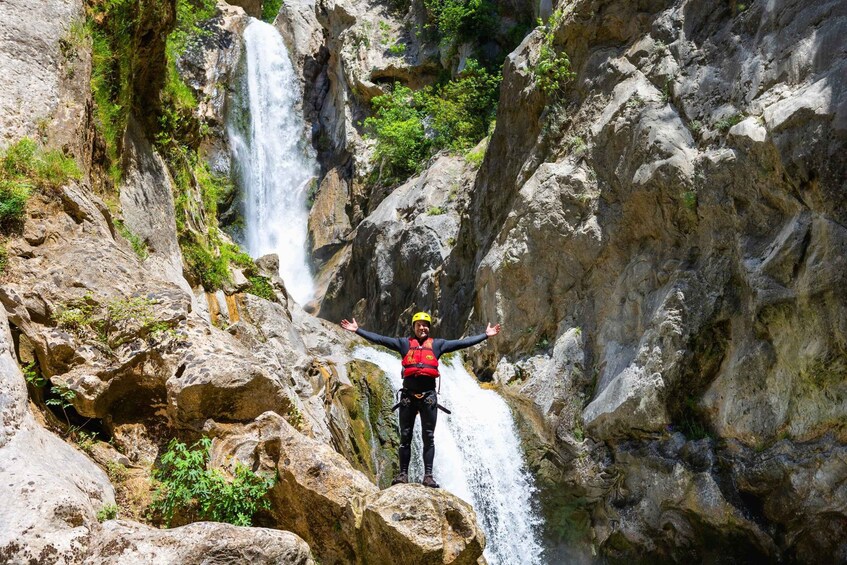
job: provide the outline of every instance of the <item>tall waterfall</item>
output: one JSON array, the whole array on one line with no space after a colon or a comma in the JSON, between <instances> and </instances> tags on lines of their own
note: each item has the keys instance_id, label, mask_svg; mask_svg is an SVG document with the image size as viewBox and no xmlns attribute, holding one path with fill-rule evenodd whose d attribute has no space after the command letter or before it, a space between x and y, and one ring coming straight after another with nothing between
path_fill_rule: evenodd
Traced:
<instances>
[{"instance_id":1,"label":"tall waterfall","mask_svg":"<svg viewBox=\"0 0 847 565\"><path fill-rule=\"evenodd\" d=\"M316 173L315 159L304 137L305 124L300 107L302 96L300 85L282 38L274 26L252 18L244 32L246 59L246 80L234 102L228 122L228 132L233 154L233 161L244 199L244 224L243 241L250 256L257 257L270 253L278 253L280 260L280 274L290 295L302 305L313 298L314 289L307 251L307 229L308 213L306 195Z\"/></svg>"},{"instance_id":2,"label":"tall waterfall","mask_svg":"<svg viewBox=\"0 0 847 565\"><path fill-rule=\"evenodd\" d=\"M440 486L472 504L488 541L484 556L491 565L521 563L531 565L542 563L542 549L537 532L541 522L533 507L534 486L525 465L510 410L503 399L493 391L482 389L463 366L458 355L440 366L442 385L439 402L452 409L452 416L440 411L435 436L436 453L433 471ZM400 359L388 353L367 347L360 347L353 351L353 357L375 363L388 375L396 391L402 386ZM423 472L419 417L415 427L410 478L421 476Z\"/></svg>"}]
</instances>

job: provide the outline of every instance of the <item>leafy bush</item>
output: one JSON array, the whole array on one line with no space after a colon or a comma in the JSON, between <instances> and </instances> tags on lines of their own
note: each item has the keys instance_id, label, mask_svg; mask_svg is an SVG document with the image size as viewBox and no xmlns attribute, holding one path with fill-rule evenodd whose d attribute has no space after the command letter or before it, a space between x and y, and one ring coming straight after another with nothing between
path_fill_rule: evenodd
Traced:
<instances>
[{"instance_id":1,"label":"leafy bush","mask_svg":"<svg viewBox=\"0 0 847 565\"><path fill-rule=\"evenodd\" d=\"M69 417L67 413L67 409L73 407L73 401L76 397L76 392L65 385L59 384L52 386L51 391L54 396L53 396L45 401L46 406L56 406L61 408L68 425L70 425Z\"/></svg>"},{"instance_id":2,"label":"leafy bush","mask_svg":"<svg viewBox=\"0 0 847 565\"><path fill-rule=\"evenodd\" d=\"M109 520L115 519L117 517L118 509L117 505L113 504L108 504L104 506L97 512L96 516L99 522L103 522Z\"/></svg>"},{"instance_id":3,"label":"leafy bush","mask_svg":"<svg viewBox=\"0 0 847 565\"><path fill-rule=\"evenodd\" d=\"M96 123L105 140L109 172L115 184L119 181L122 173L120 166L123 135L133 103L133 91L132 80L136 65L134 37L139 8L138 3L131 0L106 0L87 3L88 27L92 42L92 64L91 87L94 102Z\"/></svg>"},{"instance_id":4,"label":"leafy bush","mask_svg":"<svg viewBox=\"0 0 847 565\"><path fill-rule=\"evenodd\" d=\"M560 7L552 13L546 24L539 23L542 27L543 37L538 59L533 71L538 85L547 96L557 96L562 94L565 84L576 76L570 69L570 62L566 53L557 51L554 45L556 32L562 21L563 13Z\"/></svg>"},{"instance_id":5,"label":"leafy bush","mask_svg":"<svg viewBox=\"0 0 847 565\"><path fill-rule=\"evenodd\" d=\"M45 190L58 188L70 180L81 178L81 173L75 161L58 151L41 149L32 139L22 138L0 153L0 230L5 231L21 223L24 217L27 202L32 191L39 189Z\"/></svg>"},{"instance_id":6,"label":"leafy bush","mask_svg":"<svg viewBox=\"0 0 847 565\"><path fill-rule=\"evenodd\" d=\"M429 20L436 30L439 39L443 45L453 47L461 43L469 42L492 36L496 32L498 23L495 5L489 0L423 0Z\"/></svg>"},{"instance_id":7,"label":"leafy bush","mask_svg":"<svg viewBox=\"0 0 847 565\"><path fill-rule=\"evenodd\" d=\"M434 132L433 145L436 149L447 148L461 152L472 147L487 135L489 123L495 118L502 75L490 73L473 59L468 59L464 70L453 80L428 92L426 108L431 118L429 125Z\"/></svg>"},{"instance_id":8,"label":"leafy bush","mask_svg":"<svg viewBox=\"0 0 847 565\"><path fill-rule=\"evenodd\" d=\"M425 116L423 100L421 93L414 93L408 88L397 82L389 93L373 98L374 115L365 121L365 126L369 131L369 135L376 139L376 158L381 162L382 174L388 181L404 178L418 169L422 161L427 157L430 143L426 138L423 121Z\"/></svg>"},{"instance_id":9,"label":"leafy bush","mask_svg":"<svg viewBox=\"0 0 847 565\"><path fill-rule=\"evenodd\" d=\"M226 476L222 470L208 468L211 439L203 438L189 448L183 443L176 440L171 441L166 452L161 459L161 467L153 473L158 482L151 508L160 515L165 525L169 527L175 519L182 524L203 520L229 523L241 526L251 526L255 512L269 508L269 502L265 496L268 491L276 483L276 478L257 474L238 462L231 477Z\"/></svg>"},{"instance_id":10,"label":"leafy bush","mask_svg":"<svg viewBox=\"0 0 847 565\"><path fill-rule=\"evenodd\" d=\"M495 118L501 74L492 74L474 60L469 59L464 70L454 79L443 84L413 92L408 88L396 82L391 92L373 99L374 115L365 121L366 134L376 139L376 157L380 161L382 179L389 182L403 179L417 171L432 152L444 149L462 152L472 147L487 135L489 123Z\"/></svg>"},{"instance_id":11,"label":"leafy bush","mask_svg":"<svg viewBox=\"0 0 847 565\"><path fill-rule=\"evenodd\" d=\"M273 288L268 278L260 275L255 275L247 277L251 284L245 291L249 293L271 301L276 301L276 296Z\"/></svg>"},{"instance_id":12,"label":"leafy bush","mask_svg":"<svg viewBox=\"0 0 847 565\"><path fill-rule=\"evenodd\" d=\"M262 12L261 19L266 22L273 23L281 8L284 0L264 0L262 7Z\"/></svg>"}]
</instances>

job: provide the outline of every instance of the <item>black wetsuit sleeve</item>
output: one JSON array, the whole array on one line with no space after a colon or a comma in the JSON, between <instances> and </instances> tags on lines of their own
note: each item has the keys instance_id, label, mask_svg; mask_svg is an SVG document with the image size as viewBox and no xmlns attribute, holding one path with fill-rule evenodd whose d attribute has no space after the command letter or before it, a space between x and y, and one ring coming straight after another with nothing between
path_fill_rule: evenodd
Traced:
<instances>
[{"instance_id":1,"label":"black wetsuit sleeve","mask_svg":"<svg viewBox=\"0 0 847 565\"><path fill-rule=\"evenodd\" d=\"M487 339L487 335L485 333L457 340L451 340L435 339L433 342L433 350L436 356L439 357L444 354L475 345Z\"/></svg>"},{"instance_id":2,"label":"black wetsuit sleeve","mask_svg":"<svg viewBox=\"0 0 847 565\"><path fill-rule=\"evenodd\" d=\"M409 351L408 340L401 338L393 338L381 335L358 328L355 333L373 343L384 346L400 353L403 355Z\"/></svg>"}]
</instances>

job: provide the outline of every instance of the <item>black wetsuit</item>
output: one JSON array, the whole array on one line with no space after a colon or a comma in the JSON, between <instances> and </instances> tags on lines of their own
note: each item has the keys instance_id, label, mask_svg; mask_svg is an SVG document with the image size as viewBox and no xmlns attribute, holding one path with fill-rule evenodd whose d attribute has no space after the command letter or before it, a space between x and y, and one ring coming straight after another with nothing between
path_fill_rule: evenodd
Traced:
<instances>
[{"instance_id":1,"label":"black wetsuit","mask_svg":"<svg viewBox=\"0 0 847 565\"><path fill-rule=\"evenodd\" d=\"M423 455L425 474L432 474L434 455L434 432L437 421L437 408L436 377L405 377L403 381L403 389L399 411L400 442L399 455L401 473L407 473L411 456L411 443L415 418L420 412L423 446ZM432 345L433 353L437 359L444 354L475 345L487 339L486 333L457 340L447 340L434 337ZM386 347L400 353L401 357L405 357L410 348L409 338L388 337L373 333L359 328L356 333L367 340Z\"/></svg>"}]
</instances>

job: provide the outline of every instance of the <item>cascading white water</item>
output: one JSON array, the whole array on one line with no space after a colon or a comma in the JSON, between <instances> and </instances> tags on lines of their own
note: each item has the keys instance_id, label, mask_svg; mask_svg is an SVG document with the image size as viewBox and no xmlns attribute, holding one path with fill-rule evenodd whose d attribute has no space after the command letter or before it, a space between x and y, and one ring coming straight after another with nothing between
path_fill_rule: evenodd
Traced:
<instances>
[{"instance_id":1,"label":"cascading white water","mask_svg":"<svg viewBox=\"0 0 847 565\"><path fill-rule=\"evenodd\" d=\"M453 411L451 416L440 412L435 435L436 454L433 472L442 487L470 503L476 512L487 541L485 556L490 564L520 564L531 565L542 563L542 551L537 532L540 520L533 506L534 486L525 465L510 410L503 399L493 391L482 389L474 378L464 368L460 357L456 356L440 365L442 385L439 401ZM396 392L402 385L400 359L388 353L368 347L357 347L353 353L353 357L375 363L388 375ZM410 478L422 475L420 422L416 419Z\"/></svg>"},{"instance_id":2,"label":"cascading white water","mask_svg":"<svg viewBox=\"0 0 847 565\"><path fill-rule=\"evenodd\" d=\"M277 253L280 259L280 274L288 291L297 302L304 304L312 299L314 291L307 251L307 192L316 172L315 158L304 138L305 124L300 108L302 94L299 82L280 34L273 26L252 18L244 32L246 59L246 85L242 85L240 99L236 98L229 122L228 132L233 154L233 160L244 199L244 243L249 254L255 258L270 253Z\"/></svg>"}]
</instances>

